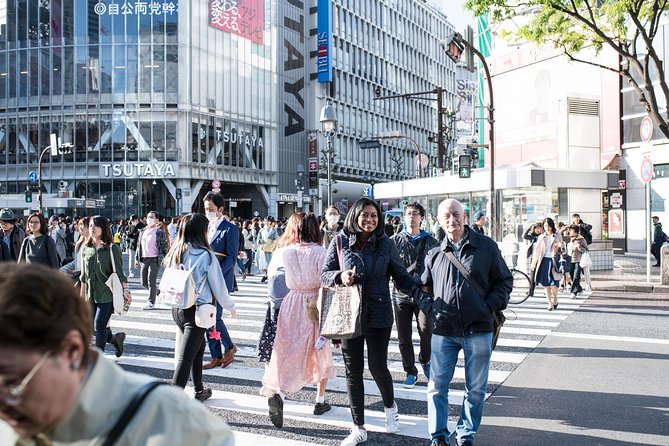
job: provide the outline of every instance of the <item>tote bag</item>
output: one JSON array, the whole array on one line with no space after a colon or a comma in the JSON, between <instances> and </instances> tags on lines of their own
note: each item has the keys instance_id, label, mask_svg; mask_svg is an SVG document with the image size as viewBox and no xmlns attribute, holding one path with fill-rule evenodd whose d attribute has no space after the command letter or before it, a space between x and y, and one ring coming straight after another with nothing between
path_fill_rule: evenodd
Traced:
<instances>
[{"instance_id":1,"label":"tote bag","mask_svg":"<svg viewBox=\"0 0 669 446\"><path fill-rule=\"evenodd\" d=\"M126 302L123 293L123 288L115 268L115 263L112 251L112 246L109 246L110 257L112 268L112 272L105 283L106 286L111 290L113 297L113 306L115 314L124 315L128 312L129 306Z\"/></svg>"},{"instance_id":2,"label":"tote bag","mask_svg":"<svg viewBox=\"0 0 669 446\"><path fill-rule=\"evenodd\" d=\"M584 269L586 269L592 267L592 260L590 256L588 251L585 251L587 252L582 253L581 258L579 262L580 267Z\"/></svg>"},{"instance_id":3,"label":"tote bag","mask_svg":"<svg viewBox=\"0 0 669 446\"><path fill-rule=\"evenodd\" d=\"M360 285L355 285L351 286L342 286L320 287L317 305L320 318L320 335L328 339L338 339L336 340L348 339L362 335L362 312L363 308L362 291ZM341 236L337 235L336 242L340 267L343 267L341 252Z\"/></svg>"}]
</instances>

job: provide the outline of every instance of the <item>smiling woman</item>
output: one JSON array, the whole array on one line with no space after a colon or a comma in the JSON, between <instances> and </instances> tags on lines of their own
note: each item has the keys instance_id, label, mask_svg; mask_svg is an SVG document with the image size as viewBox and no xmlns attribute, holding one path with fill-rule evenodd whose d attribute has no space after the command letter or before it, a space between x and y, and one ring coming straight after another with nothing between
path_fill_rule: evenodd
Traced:
<instances>
[{"instance_id":1,"label":"smiling woman","mask_svg":"<svg viewBox=\"0 0 669 446\"><path fill-rule=\"evenodd\" d=\"M0 267L0 346L0 419L13 429L15 435L9 435L0 425L0 445L34 444L30 440L40 437L36 444L83 445L102 444L112 431L121 433L116 445L135 445L152 443L164 445L232 445L233 439L230 428L198 402L188 399L181 389L170 386L160 386L153 391L134 416L119 430L112 429L135 395L144 389L151 378L126 372L89 347L92 337L92 326L89 308L65 275L43 266L3 263ZM161 415L172 412L178 408L180 415L166 422Z\"/></svg>"}]
</instances>

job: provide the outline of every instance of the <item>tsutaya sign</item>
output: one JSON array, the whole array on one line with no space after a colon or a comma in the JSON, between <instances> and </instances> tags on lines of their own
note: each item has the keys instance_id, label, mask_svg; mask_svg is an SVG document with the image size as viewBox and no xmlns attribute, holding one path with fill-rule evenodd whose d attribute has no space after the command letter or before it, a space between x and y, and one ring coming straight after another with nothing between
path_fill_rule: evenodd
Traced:
<instances>
[{"instance_id":1,"label":"tsutaya sign","mask_svg":"<svg viewBox=\"0 0 669 446\"><path fill-rule=\"evenodd\" d=\"M111 177L136 178L153 178L176 177L177 163L155 162L137 162L133 163L100 163L100 176L108 178Z\"/></svg>"}]
</instances>

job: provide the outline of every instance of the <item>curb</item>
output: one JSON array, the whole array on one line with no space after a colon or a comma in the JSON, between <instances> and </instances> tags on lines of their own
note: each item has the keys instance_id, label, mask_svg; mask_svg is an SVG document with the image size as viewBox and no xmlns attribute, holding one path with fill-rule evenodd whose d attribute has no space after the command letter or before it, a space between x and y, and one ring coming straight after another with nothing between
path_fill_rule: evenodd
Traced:
<instances>
[{"instance_id":1,"label":"curb","mask_svg":"<svg viewBox=\"0 0 669 446\"><path fill-rule=\"evenodd\" d=\"M614 291L625 292L648 293L656 293L669 294L669 285L653 284L636 284L622 283L620 284L605 284L597 285L593 284L593 291Z\"/></svg>"}]
</instances>

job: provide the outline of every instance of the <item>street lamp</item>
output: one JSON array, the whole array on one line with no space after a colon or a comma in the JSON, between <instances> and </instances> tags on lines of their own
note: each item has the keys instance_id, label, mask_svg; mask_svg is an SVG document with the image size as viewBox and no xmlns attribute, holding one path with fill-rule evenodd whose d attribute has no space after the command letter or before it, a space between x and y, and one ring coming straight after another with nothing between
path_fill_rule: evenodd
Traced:
<instances>
[{"instance_id":1,"label":"street lamp","mask_svg":"<svg viewBox=\"0 0 669 446\"><path fill-rule=\"evenodd\" d=\"M47 152L51 152L52 156L56 156L60 153L68 153L74 146L73 144L69 143L59 145L55 134L51 134L51 145L46 147L41 153L38 160L38 191L39 211L42 215L43 198L42 183L42 167L43 159Z\"/></svg>"},{"instance_id":2,"label":"street lamp","mask_svg":"<svg viewBox=\"0 0 669 446\"><path fill-rule=\"evenodd\" d=\"M326 140L326 144L327 148L324 152L327 158L327 205L328 207L332 205L332 180L331 163L334 152L333 143L337 122L335 109L332 105L330 100L328 100L325 106L321 109L320 120L322 127L322 132Z\"/></svg>"},{"instance_id":3,"label":"street lamp","mask_svg":"<svg viewBox=\"0 0 669 446\"><path fill-rule=\"evenodd\" d=\"M489 132L490 166L490 188L489 192L490 196L489 200L490 210L488 215L490 216L491 234L493 240L500 240L501 236L499 221L496 214L494 173L495 161L494 108L492 81L489 68L484 56L468 40L464 39L462 35L456 32L451 37L448 41L442 41L441 45L449 57L455 62L459 62L461 54L466 50L474 54L480 60L486 75L487 81L489 103L488 110Z\"/></svg>"}]
</instances>

